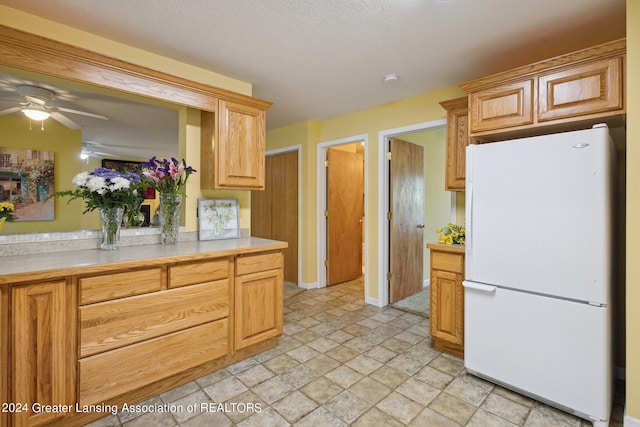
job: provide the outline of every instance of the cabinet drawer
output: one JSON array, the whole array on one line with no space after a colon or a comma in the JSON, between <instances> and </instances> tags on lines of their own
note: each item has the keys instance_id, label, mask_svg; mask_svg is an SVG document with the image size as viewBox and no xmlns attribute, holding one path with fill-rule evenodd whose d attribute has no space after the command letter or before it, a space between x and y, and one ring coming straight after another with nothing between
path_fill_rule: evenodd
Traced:
<instances>
[{"instance_id":1,"label":"cabinet drawer","mask_svg":"<svg viewBox=\"0 0 640 427\"><path fill-rule=\"evenodd\" d=\"M542 121L558 119L622 109L623 105L622 58L616 57L574 67L539 77L539 107L538 120Z\"/></svg>"},{"instance_id":2,"label":"cabinet drawer","mask_svg":"<svg viewBox=\"0 0 640 427\"><path fill-rule=\"evenodd\" d=\"M219 320L161 337L79 360L79 405L96 404L170 376L185 370L226 355L228 348L228 319Z\"/></svg>"},{"instance_id":3,"label":"cabinet drawer","mask_svg":"<svg viewBox=\"0 0 640 427\"><path fill-rule=\"evenodd\" d=\"M80 339L80 358L121 347L225 317L229 315L229 282L224 280L170 290L84 306L79 309Z\"/></svg>"},{"instance_id":4,"label":"cabinet drawer","mask_svg":"<svg viewBox=\"0 0 640 427\"><path fill-rule=\"evenodd\" d=\"M83 277L79 279L80 298L80 305L115 299L136 295L159 291L162 285L162 271L160 267L152 268L91 277Z\"/></svg>"},{"instance_id":5,"label":"cabinet drawer","mask_svg":"<svg viewBox=\"0 0 640 427\"><path fill-rule=\"evenodd\" d=\"M185 286L227 278L229 274L229 260L226 258L202 262L181 264L170 266L168 269L169 282L168 287L173 288Z\"/></svg>"},{"instance_id":6,"label":"cabinet drawer","mask_svg":"<svg viewBox=\"0 0 640 427\"><path fill-rule=\"evenodd\" d=\"M254 255L240 256L236 257L236 275L241 275L274 269L278 269L282 268L283 262L282 257L282 253L278 251L279 252L272 252Z\"/></svg>"},{"instance_id":7,"label":"cabinet drawer","mask_svg":"<svg viewBox=\"0 0 640 427\"><path fill-rule=\"evenodd\" d=\"M460 254L454 254L438 252L432 250L431 255L431 268L437 270L449 271L456 273L463 273L464 269L464 256Z\"/></svg>"},{"instance_id":8,"label":"cabinet drawer","mask_svg":"<svg viewBox=\"0 0 640 427\"><path fill-rule=\"evenodd\" d=\"M469 101L470 133L474 133L511 127L532 124L534 119L533 110L533 93L534 79L528 79L524 81L506 84L496 87L483 90L470 94Z\"/></svg>"}]
</instances>

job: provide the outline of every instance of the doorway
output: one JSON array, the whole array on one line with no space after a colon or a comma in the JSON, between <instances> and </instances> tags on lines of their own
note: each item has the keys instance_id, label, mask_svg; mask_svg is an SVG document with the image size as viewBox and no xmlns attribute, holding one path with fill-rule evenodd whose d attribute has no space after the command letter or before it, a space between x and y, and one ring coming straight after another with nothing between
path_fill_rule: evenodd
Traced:
<instances>
[{"instance_id":1,"label":"doorway","mask_svg":"<svg viewBox=\"0 0 640 427\"><path fill-rule=\"evenodd\" d=\"M317 233L316 237L317 245L317 281L314 287L322 288L328 285L328 273L325 263L328 252L328 244L327 222L324 214L328 211L327 200L329 194L326 160L328 150L334 148L346 149L348 145L353 145L349 150L353 151L353 147L362 154L363 162L363 177L367 176L368 166L367 158L368 154L368 134L362 134L336 140L319 143L317 147L317 159L316 182L317 188L316 199ZM362 241L360 253L361 259L361 272L366 271L368 241L365 233L367 220L366 215L362 221ZM370 278L362 272L360 280L364 284L364 297L367 301L369 281ZM361 199L362 207L367 205L368 181L364 178L364 190Z\"/></svg>"},{"instance_id":2,"label":"doorway","mask_svg":"<svg viewBox=\"0 0 640 427\"><path fill-rule=\"evenodd\" d=\"M420 314L428 315L428 292L430 271L429 258L429 253L425 243L436 242L438 235L434 229L444 226L449 222L455 222L456 208L456 194L444 190L444 174L446 138L446 120L442 119L400 128L386 130L379 133L379 143L382 148L379 158L379 212L386 213L379 216L378 227L380 239L380 244L378 248L378 257L381 261L378 268L378 306L385 306L391 303L390 283L387 279L388 274L391 270L390 261L391 248L393 244L390 239L390 222L385 214L392 211L389 203L391 172L387 156L391 139L396 138L412 143L424 146L424 218L423 241L419 250L423 257L422 288L420 292L424 298L421 302L422 308ZM406 299L401 299L395 303L400 305Z\"/></svg>"},{"instance_id":3,"label":"doorway","mask_svg":"<svg viewBox=\"0 0 640 427\"><path fill-rule=\"evenodd\" d=\"M285 152L267 153L265 161L265 191L251 191L251 235L253 236L288 242L288 246L284 251L284 281L298 286L299 281L298 238L298 196L299 188L298 175L299 167L298 150Z\"/></svg>"}]
</instances>

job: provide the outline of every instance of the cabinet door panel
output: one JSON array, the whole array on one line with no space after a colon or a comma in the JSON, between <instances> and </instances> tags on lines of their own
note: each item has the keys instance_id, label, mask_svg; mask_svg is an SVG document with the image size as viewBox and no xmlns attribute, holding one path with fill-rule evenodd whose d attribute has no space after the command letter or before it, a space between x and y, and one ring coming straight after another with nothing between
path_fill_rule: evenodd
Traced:
<instances>
[{"instance_id":1,"label":"cabinet door panel","mask_svg":"<svg viewBox=\"0 0 640 427\"><path fill-rule=\"evenodd\" d=\"M462 275L458 273L453 273L437 270L432 270L430 298L432 299L430 306L433 308L430 314L430 333L433 338L441 339L450 343L462 345L464 340L464 292L461 283L463 279Z\"/></svg>"},{"instance_id":2,"label":"cabinet door panel","mask_svg":"<svg viewBox=\"0 0 640 427\"><path fill-rule=\"evenodd\" d=\"M215 154L217 167L214 175L217 179L215 183L216 188L231 188L264 189L265 173L265 130L266 112L261 109L220 99L218 111L219 116L218 129L218 140L215 146Z\"/></svg>"},{"instance_id":3,"label":"cabinet door panel","mask_svg":"<svg viewBox=\"0 0 640 427\"><path fill-rule=\"evenodd\" d=\"M235 296L235 348L240 349L258 343L266 339L279 336L282 332L283 280L283 269L279 269L244 275L236 277Z\"/></svg>"},{"instance_id":4,"label":"cabinet door panel","mask_svg":"<svg viewBox=\"0 0 640 427\"><path fill-rule=\"evenodd\" d=\"M467 105L468 101L466 97L456 100L452 100L449 109L444 101L441 105L447 110L446 158L445 181L445 189L448 191L464 191L465 187L466 149L469 143L468 128L468 109Z\"/></svg>"},{"instance_id":5,"label":"cabinet door panel","mask_svg":"<svg viewBox=\"0 0 640 427\"><path fill-rule=\"evenodd\" d=\"M523 81L507 84L479 91L470 94L470 119L471 133L479 132L516 126L532 124L534 107L533 88L535 82L531 79Z\"/></svg>"},{"instance_id":6,"label":"cabinet door panel","mask_svg":"<svg viewBox=\"0 0 640 427\"><path fill-rule=\"evenodd\" d=\"M75 382L74 357L75 353L71 338L73 334L70 325L74 324L70 311L73 301L68 301L67 286L66 280L17 287L12 290L12 374L11 401L28 403L29 407L35 403L46 405L72 405L75 400L74 391ZM14 425L41 425L61 416L57 413L45 412L34 413L30 411L13 414Z\"/></svg>"},{"instance_id":7,"label":"cabinet door panel","mask_svg":"<svg viewBox=\"0 0 640 427\"><path fill-rule=\"evenodd\" d=\"M621 66L622 58L618 57L596 62L545 75L539 78L539 106L538 121L544 121L622 109L623 93Z\"/></svg>"}]
</instances>

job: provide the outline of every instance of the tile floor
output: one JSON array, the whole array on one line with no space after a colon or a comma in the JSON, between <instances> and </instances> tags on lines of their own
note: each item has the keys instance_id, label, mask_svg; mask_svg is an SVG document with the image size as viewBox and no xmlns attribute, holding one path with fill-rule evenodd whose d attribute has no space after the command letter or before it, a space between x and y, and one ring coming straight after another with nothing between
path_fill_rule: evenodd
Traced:
<instances>
[{"instance_id":1,"label":"tile floor","mask_svg":"<svg viewBox=\"0 0 640 427\"><path fill-rule=\"evenodd\" d=\"M430 290L428 286L421 291L415 294L403 299L396 302L390 305L392 308L396 308L401 310L426 317L429 317L429 294Z\"/></svg>"},{"instance_id":2,"label":"tile floor","mask_svg":"<svg viewBox=\"0 0 640 427\"><path fill-rule=\"evenodd\" d=\"M362 280L358 280L328 288L301 292L295 288L285 292L285 332L274 348L143 402L151 408L173 405L174 412L147 411L140 413L121 412L91 423L92 427L117 426L261 426L431 426L590 426L590 423L465 373L462 360L434 350L428 335L428 318L393 308L379 308L364 304ZM611 426L622 426L623 385L618 385ZM226 406L218 406L212 402L224 402Z\"/></svg>"}]
</instances>

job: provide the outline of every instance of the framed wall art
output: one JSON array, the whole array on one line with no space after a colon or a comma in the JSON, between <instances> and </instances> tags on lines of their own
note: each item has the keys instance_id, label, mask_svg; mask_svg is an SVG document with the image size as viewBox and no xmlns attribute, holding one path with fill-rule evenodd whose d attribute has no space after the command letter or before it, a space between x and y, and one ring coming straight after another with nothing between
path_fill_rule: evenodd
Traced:
<instances>
[{"instance_id":1,"label":"framed wall art","mask_svg":"<svg viewBox=\"0 0 640 427\"><path fill-rule=\"evenodd\" d=\"M199 235L199 240L227 239L240 237L239 226L239 205L237 199L223 199L201 198L198 201Z\"/></svg>"}]
</instances>

